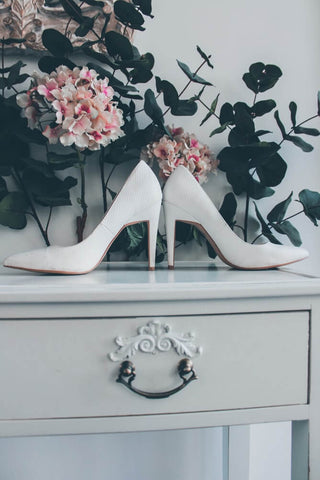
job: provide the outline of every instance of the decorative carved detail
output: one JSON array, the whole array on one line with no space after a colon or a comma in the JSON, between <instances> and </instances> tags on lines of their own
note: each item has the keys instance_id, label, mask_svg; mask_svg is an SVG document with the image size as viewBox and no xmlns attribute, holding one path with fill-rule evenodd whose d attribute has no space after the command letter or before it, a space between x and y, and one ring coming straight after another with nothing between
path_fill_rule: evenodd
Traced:
<instances>
[{"instance_id":1,"label":"decorative carved detail","mask_svg":"<svg viewBox=\"0 0 320 480\"><path fill-rule=\"evenodd\" d=\"M75 36L75 31L79 26L64 10L58 0L0 0L0 38L25 38L26 42L14 45L16 48L23 49L44 50L41 39L43 30L50 28L56 29L62 33L67 34L74 47L80 47L84 41L97 39L94 35L89 33L85 38ZM111 13L111 17L107 27L107 31L114 30L123 33L124 26L117 21L113 13L113 0L103 0L105 4L104 8L100 8L89 6L82 6L83 15L87 17L92 17L98 15L94 27L97 32L101 32L105 19L105 14ZM131 40L133 31L127 28L126 35ZM74 1L80 4L79 0Z\"/></svg>"},{"instance_id":2,"label":"decorative carved detail","mask_svg":"<svg viewBox=\"0 0 320 480\"><path fill-rule=\"evenodd\" d=\"M138 335L131 337L116 336L115 341L119 348L114 352L109 354L109 358L115 362L124 360L132 357L139 351L146 353L151 353L155 354L157 350L161 352L166 352L173 348L177 354L189 357L193 357L197 354L202 354L202 348L194 344L194 334L190 332L186 333L178 333L172 332L170 326L162 323L158 320L151 320L144 326L139 327L137 330Z\"/></svg>"}]
</instances>

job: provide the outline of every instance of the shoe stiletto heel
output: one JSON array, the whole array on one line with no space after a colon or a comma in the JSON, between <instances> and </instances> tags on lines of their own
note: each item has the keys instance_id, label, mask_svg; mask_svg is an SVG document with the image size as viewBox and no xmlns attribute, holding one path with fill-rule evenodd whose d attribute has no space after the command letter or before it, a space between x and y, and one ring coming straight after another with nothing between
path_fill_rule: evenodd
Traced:
<instances>
[{"instance_id":1,"label":"shoe stiletto heel","mask_svg":"<svg viewBox=\"0 0 320 480\"><path fill-rule=\"evenodd\" d=\"M307 258L309 255L306 249L291 246L277 245L269 243L254 245L245 242L236 235L222 217L210 199L189 171L184 166L178 166L170 176L166 183L163 193L163 200L165 215L168 257L168 268L174 269L174 251L176 222L179 221L195 225L205 236L223 262L237 269L251 270L268 269L290 264Z\"/></svg>"},{"instance_id":2,"label":"shoe stiletto heel","mask_svg":"<svg viewBox=\"0 0 320 480\"><path fill-rule=\"evenodd\" d=\"M124 228L135 223L148 222L148 258L149 268L153 270L155 266L155 258L158 222L161 205L162 193L158 180L150 168L144 161L140 161L132 172L116 197L109 210L95 229L88 237L78 244L66 247L52 246L13 255L5 259L4 266L19 269L38 272L64 274L84 274L90 272L100 264L111 245Z\"/></svg>"}]
</instances>

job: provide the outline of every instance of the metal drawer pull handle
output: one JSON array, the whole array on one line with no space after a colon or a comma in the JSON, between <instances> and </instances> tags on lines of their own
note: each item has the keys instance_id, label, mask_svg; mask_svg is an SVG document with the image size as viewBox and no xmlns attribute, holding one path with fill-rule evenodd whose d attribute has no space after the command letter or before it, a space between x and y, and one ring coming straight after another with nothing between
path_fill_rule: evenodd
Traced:
<instances>
[{"instance_id":1,"label":"metal drawer pull handle","mask_svg":"<svg viewBox=\"0 0 320 480\"><path fill-rule=\"evenodd\" d=\"M190 359L184 357L179 363L177 368L179 376L184 381L179 386L169 391L162 392L156 393L143 391L134 387L132 384L136 376L134 364L130 361L122 361L120 368L119 375L116 381L122 384L137 394L147 398L154 399L166 398L176 393L181 390L185 387L192 381L198 378L195 373L193 369L193 365Z\"/></svg>"}]
</instances>

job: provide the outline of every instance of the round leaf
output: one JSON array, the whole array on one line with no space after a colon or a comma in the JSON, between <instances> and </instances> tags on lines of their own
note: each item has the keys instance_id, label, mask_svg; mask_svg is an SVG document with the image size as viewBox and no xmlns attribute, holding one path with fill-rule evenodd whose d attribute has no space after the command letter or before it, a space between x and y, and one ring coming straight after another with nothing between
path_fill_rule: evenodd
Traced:
<instances>
[{"instance_id":1,"label":"round leaf","mask_svg":"<svg viewBox=\"0 0 320 480\"><path fill-rule=\"evenodd\" d=\"M117 32L113 31L108 31L105 36L105 44L107 48L109 54L114 57L118 55L123 59L127 60L133 58L134 54L132 46L129 40L124 36Z\"/></svg>"},{"instance_id":2,"label":"round leaf","mask_svg":"<svg viewBox=\"0 0 320 480\"><path fill-rule=\"evenodd\" d=\"M53 55L58 57L62 57L72 53L73 49L72 45L69 39L62 34L58 31L54 29L45 29L42 34L42 42L45 48Z\"/></svg>"}]
</instances>

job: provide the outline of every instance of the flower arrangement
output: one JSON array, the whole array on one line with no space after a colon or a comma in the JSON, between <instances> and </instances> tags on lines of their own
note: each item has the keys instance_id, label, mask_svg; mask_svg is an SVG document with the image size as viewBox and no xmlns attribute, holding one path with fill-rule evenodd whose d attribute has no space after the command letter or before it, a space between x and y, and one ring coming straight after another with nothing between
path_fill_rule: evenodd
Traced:
<instances>
[{"instance_id":1,"label":"flower arrangement","mask_svg":"<svg viewBox=\"0 0 320 480\"><path fill-rule=\"evenodd\" d=\"M209 172L217 172L218 161L213 159L213 155L207 145L201 144L194 134L186 133L182 127L174 128L167 127L170 135L164 135L156 142L150 143L147 147L147 154L149 158L157 160L159 167L159 174L162 179L166 180L178 165L183 165L190 171L200 184L207 181Z\"/></svg>"},{"instance_id":2,"label":"flower arrangement","mask_svg":"<svg viewBox=\"0 0 320 480\"><path fill-rule=\"evenodd\" d=\"M28 120L28 126L32 129L37 127L42 129L42 134L48 138L50 145L59 142L64 146L74 145L81 150L87 149L96 151L125 134L121 129L123 123L122 112L113 100L114 92L107 78L99 79L96 71L87 67L80 68L76 67L72 70L62 65L48 75L41 76L34 72L32 78L32 87L25 93L17 94L17 104L22 108L22 112ZM43 129L45 123L51 120L53 114L53 126L48 125Z\"/></svg>"},{"instance_id":3,"label":"flower arrangement","mask_svg":"<svg viewBox=\"0 0 320 480\"><path fill-rule=\"evenodd\" d=\"M250 218L255 216L260 224L260 232L255 232L253 242L262 235L279 244L284 235L296 246L302 242L298 231L291 222L291 217L304 213L316 226L320 216L320 193L304 189L297 195L301 210L287 214L293 196L291 192L264 217L258 206L260 200L272 196L285 177L288 165L279 152L283 143L290 142L306 153L314 148L304 140L306 135L317 137L320 133L318 129L306 127L306 123L320 117L320 95L317 113L304 120L297 120L297 106L294 101L289 104L291 123L289 128L284 126L274 100L262 96L278 82L282 74L279 67L258 62L252 64L243 77L244 84L254 93L252 104L240 102L218 104L222 96L215 95L210 105L205 102L203 93L213 83L199 75L201 69L212 69L211 57L197 47L201 60L195 69L178 60L177 64L186 77L186 84L179 90L168 80L153 75L154 58L151 52L140 53L128 38L128 32L144 29L145 16L153 18L151 0L113 1L114 18L122 25L117 31L110 29L110 13L100 10L99 29L95 28L96 16L86 17L85 6L73 0L60 3L67 14L76 25L75 35L82 38L80 47L82 66L78 67L79 51L75 52L66 30L65 34L51 28L43 31L42 42L47 53L38 60L39 73L31 76L21 71L25 66L21 60L7 67L4 56L5 47L20 43L27 39L0 38L2 61L0 77L0 148L3 155L0 166L0 224L22 230L30 217L35 221L46 244L50 245L49 226L55 208L72 204L70 191L80 184L80 191L75 208L81 208L81 215L76 215L76 229L78 240L82 239L87 217L85 169L88 156L99 164L102 206L103 211L107 210L109 202L116 194L108 184L120 164L139 160L142 150L146 150L148 159L156 165L160 177L164 182L177 165L184 164L202 184L212 172L223 171L230 188L219 210L229 224L248 242ZM199 125L218 120L210 136L226 132L228 145L214 155L204 143L181 128L166 127L166 116L168 112L177 117L194 116L202 108L207 112ZM147 230L144 224L128 226L112 245L111 251L120 250L130 258L147 249ZM270 141L271 132L257 128L255 120L273 112L281 137ZM182 243L194 239L201 243L205 241L193 226L178 228L177 240ZM164 258L166 251L166 237L158 232L158 261ZM237 223L238 207L244 202L244 224ZM195 91L188 95L187 90L191 85ZM141 95L139 84L147 87ZM208 247L209 256L216 254ZM34 159L35 146L39 154ZM47 221L43 219L48 208Z\"/></svg>"}]
</instances>

